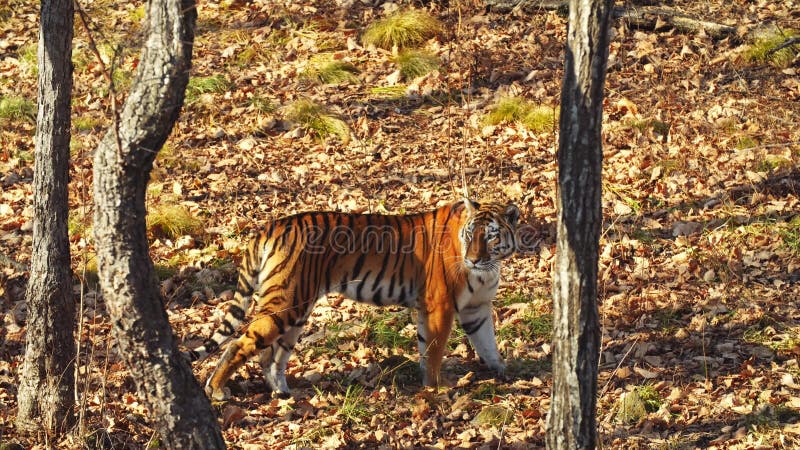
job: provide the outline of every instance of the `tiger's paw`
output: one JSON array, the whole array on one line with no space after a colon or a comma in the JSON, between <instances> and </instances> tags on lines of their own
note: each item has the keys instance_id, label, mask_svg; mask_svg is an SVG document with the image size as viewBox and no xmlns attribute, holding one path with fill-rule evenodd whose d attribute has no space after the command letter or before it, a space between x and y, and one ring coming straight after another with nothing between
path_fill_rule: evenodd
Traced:
<instances>
[{"instance_id":1,"label":"tiger's paw","mask_svg":"<svg viewBox=\"0 0 800 450\"><path fill-rule=\"evenodd\" d=\"M229 388L223 387L220 389L215 389L210 385L206 385L205 392L208 398L213 402L220 402L228 400L231 396L231 392Z\"/></svg>"}]
</instances>

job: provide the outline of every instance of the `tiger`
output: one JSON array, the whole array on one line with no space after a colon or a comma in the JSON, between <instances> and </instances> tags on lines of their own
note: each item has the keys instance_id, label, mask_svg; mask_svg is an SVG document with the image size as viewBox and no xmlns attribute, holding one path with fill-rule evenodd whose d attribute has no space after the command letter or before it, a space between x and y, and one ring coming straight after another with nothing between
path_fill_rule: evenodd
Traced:
<instances>
[{"instance_id":1,"label":"tiger","mask_svg":"<svg viewBox=\"0 0 800 450\"><path fill-rule=\"evenodd\" d=\"M316 302L330 294L339 294L350 299L380 306L399 305L418 309L417 336L423 385L438 386L444 353L456 316L471 345L486 365L500 376L504 374L505 364L498 351L491 305L499 285L501 261L512 255L516 248L516 229L521 211L512 203L480 202L464 199L427 212L405 215L359 214L332 212L305 212L271 221L249 243L244 251L233 300L218 328L202 345L185 353L191 362L198 361L213 353L241 329L241 336L228 344L206 383L205 392L214 401L226 400L231 395L225 383L246 361L260 353L263 372L268 389L279 398L291 397L285 374L288 361ZM243 326L251 302L255 302L253 317Z\"/></svg>"}]
</instances>

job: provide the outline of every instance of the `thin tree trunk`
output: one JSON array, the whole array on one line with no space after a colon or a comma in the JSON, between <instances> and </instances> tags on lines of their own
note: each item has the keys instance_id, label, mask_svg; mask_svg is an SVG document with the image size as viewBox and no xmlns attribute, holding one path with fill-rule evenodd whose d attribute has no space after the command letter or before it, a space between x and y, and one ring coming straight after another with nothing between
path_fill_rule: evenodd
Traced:
<instances>
[{"instance_id":1,"label":"thin tree trunk","mask_svg":"<svg viewBox=\"0 0 800 450\"><path fill-rule=\"evenodd\" d=\"M595 448L597 438L595 417L597 384L597 367L600 341L597 300L597 270L601 213L601 179L602 159L601 134L603 92L608 54L608 25L611 0L571 0L561 106L558 162L559 176L557 247L553 281L554 308L553 381L552 399L547 421L546 445L550 450Z\"/></svg>"},{"instance_id":2,"label":"thin tree trunk","mask_svg":"<svg viewBox=\"0 0 800 450\"><path fill-rule=\"evenodd\" d=\"M26 295L28 312L26 334L26 349L19 381L17 428L27 432L42 432L52 438L65 432L74 423L74 365L76 352L74 339L75 309L72 292L68 231L68 174L72 77L71 49L73 33L73 0L42 0L38 52L39 85L38 100L37 129L35 138L33 243L30 274Z\"/></svg>"},{"instance_id":3,"label":"thin tree trunk","mask_svg":"<svg viewBox=\"0 0 800 450\"><path fill-rule=\"evenodd\" d=\"M194 0L151 0L148 4L148 32L133 86L120 115L117 129L109 130L96 150L94 161L94 191L95 207L94 222L100 283L122 356L131 372L139 393L147 405L160 439L168 448L193 449L213 449L225 447L213 409L193 375L189 364L178 351L173 333L165 312L150 258L146 230L145 191L154 159L166 140L179 114L188 81L196 15Z\"/></svg>"}]
</instances>

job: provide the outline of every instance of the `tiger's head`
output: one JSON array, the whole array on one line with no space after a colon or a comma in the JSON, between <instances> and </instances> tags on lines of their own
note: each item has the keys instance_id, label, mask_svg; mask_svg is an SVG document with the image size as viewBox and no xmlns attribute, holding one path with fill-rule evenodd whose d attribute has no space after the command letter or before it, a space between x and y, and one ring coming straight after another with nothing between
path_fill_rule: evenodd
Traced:
<instances>
[{"instance_id":1,"label":"tiger's head","mask_svg":"<svg viewBox=\"0 0 800 450\"><path fill-rule=\"evenodd\" d=\"M471 271L499 271L500 261L512 255L516 248L516 229L520 213L519 209L514 204L488 203L479 203L466 199L464 201L466 216L459 234L465 267Z\"/></svg>"}]
</instances>

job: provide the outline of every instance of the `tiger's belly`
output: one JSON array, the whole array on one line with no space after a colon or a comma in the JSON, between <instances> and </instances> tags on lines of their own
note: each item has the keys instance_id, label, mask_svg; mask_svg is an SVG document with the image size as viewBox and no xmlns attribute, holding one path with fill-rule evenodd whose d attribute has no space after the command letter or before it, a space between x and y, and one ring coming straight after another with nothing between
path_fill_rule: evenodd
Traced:
<instances>
[{"instance_id":1,"label":"tiger's belly","mask_svg":"<svg viewBox=\"0 0 800 450\"><path fill-rule=\"evenodd\" d=\"M409 283L401 283L394 279L378 279L367 272L363 278L348 282L343 286L337 286L334 292L341 294L348 298L359 302L382 306L399 305L411 308L417 307L419 298L419 290L413 285Z\"/></svg>"}]
</instances>

